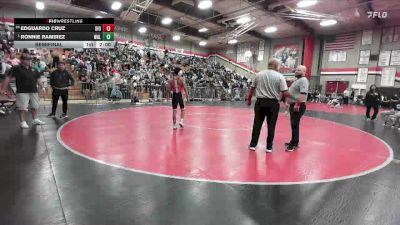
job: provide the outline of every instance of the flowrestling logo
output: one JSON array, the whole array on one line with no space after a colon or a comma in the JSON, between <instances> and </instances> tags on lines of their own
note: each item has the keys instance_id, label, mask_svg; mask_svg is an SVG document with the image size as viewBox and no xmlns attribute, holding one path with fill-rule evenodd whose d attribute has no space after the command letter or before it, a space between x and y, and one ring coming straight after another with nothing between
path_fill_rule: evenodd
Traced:
<instances>
[{"instance_id":1,"label":"flowrestling logo","mask_svg":"<svg viewBox=\"0 0 400 225\"><path fill-rule=\"evenodd\" d=\"M368 18L375 18L384 19L388 18L388 13L384 11L382 12L372 11L368 11L367 14L368 14Z\"/></svg>"}]
</instances>

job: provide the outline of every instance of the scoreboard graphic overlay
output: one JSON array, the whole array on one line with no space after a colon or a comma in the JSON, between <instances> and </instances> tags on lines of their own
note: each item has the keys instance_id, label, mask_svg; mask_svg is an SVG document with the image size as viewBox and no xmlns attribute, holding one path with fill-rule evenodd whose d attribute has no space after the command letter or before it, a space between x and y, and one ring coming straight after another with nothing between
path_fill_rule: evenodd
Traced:
<instances>
[{"instance_id":1,"label":"scoreboard graphic overlay","mask_svg":"<svg viewBox=\"0 0 400 225\"><path fill-rule=\"evenodd\" d=\"M14 46L17 48L114 48L115 43L114 38L114 18L31 18L16 18L15 21Z\"/></svg>"}]
</instances>

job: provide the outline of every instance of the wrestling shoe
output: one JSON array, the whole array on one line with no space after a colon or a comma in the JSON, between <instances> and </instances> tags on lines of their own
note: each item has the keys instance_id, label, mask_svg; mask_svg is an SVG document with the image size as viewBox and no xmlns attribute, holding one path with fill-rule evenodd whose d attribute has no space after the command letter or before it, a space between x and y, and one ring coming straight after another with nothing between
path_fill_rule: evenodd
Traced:
<instances>
[{"instance_id":1,"label":"wrestling shoe","mask_svg":"<svg viewBox=\"0 0 400 225\"><path fill-rule=\"evenodd\" d=\"M183 128L184 128L184 121L182 119L179 124L180 127Z\"/></svg>"}]
</instances>

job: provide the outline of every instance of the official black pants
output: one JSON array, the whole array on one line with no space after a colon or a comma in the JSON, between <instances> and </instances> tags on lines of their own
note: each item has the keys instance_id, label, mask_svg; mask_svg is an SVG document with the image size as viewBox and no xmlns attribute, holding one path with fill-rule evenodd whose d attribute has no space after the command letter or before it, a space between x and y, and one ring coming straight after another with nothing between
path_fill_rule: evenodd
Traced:
<instances>
[{"instance_id":1,"label":"official black pants","mask_svg":"<svg viewBox=\"0 0 400 225\"><path fill-rule=\"evenodd\" d=\"M375 119L377 116L379 112L379 105L367 105L366 108L367 108L366 113L366 117L369 118L370 118L370 113L372 107L374 110L374 111L373 115L371 119Z\"/></svg>"},{"instance_id":2,"label":"official black pants","mask_svg":"<svg viewBox=\"0 0 400 225\"><path fill-rule=\"evenodd\" d=\"M267 119L268 132L267 143L267 148L272 148L275 133L275 129L278 117L279 111L279 101L274 99L264 99L258 98L255 104L254 110L255 114L253 125L252 138L250 145L253 147L257 146L260 134L261 129L264 122L265 118Z\"/></svg>"},{"instance_id":3,"label":"official black pants","mask_svg":"<svg viewBox=\"0 0 400 225\"><path fill-rule=\"evenodd\" d=\"M295 104L291 104L290 107L289 112L290 110L290 119L291 123L292 135L290 143L291 144L295 146L297 146L299 145L300 133L300 124L301 118L304 114L306 110L306 105L305 103L301 103L298 113L294 109Z\"/></svg>"},{"instance_id":4,"label":"official black pants","mask_svg":"<svg viewBox=\"0 0 400 225\"><path fill-rule=\"evenodd\" d=\"M63 106L63 113L65 114L67 113L68 105L68 90L60 90L54 89L52 95L52 114L55 114L56 112L57 107L59 98L61 97L62 98Z\"/></svg>"}]
</instances>

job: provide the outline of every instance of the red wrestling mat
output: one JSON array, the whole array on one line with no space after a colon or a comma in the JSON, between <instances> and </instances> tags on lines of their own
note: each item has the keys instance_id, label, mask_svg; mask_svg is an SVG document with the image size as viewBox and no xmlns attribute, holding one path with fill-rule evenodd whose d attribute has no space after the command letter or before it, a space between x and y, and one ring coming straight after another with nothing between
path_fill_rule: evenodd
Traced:
<instances>
[{"instance_id":1,"label":"red wrestling mat","mask_svg":"<svg viewBox=\"0 0 400 225\"><path fill-rule=\"evenodd\" d=\"M58 139L64 146L73 152L89 159L105 164L141 173L184 179L230 183L276 184L311 183L337 180L360 176L382 168L392 160L392 150L384 142L372 135L347 126L323 120L306 117L302 119L300 148L296 152L288 153L284 151L283 143L289 140L291 133L288 117L281 114L277 126L273 153L265 153L266 127L263 127L257 151L253 152L247 149L250 140L253 117L253 109L204 106L189 106L186 111L185 128L173 131L172 126L172 108L164 106L133 108L95 113L72 120L59 129Z\"/></svg>"}]
</instances>

